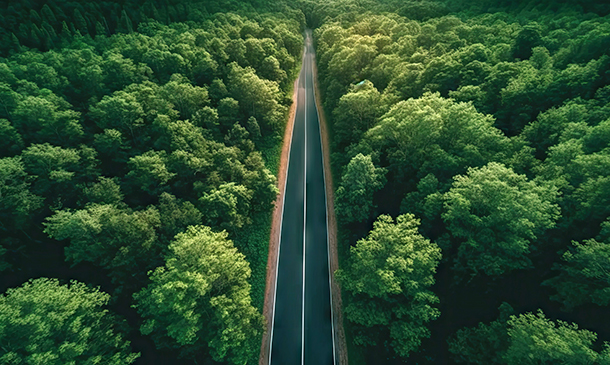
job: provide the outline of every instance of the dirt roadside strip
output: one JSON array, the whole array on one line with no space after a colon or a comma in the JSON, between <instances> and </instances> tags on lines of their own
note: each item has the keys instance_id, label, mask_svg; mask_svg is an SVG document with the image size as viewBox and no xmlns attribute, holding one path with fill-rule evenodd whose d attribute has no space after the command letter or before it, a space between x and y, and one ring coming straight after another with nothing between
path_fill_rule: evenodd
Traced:
<instances>
[{"instance_id":1,"label":"dirt roadside strip","mask_svg":"<svg viewBox=\"0 0 610 365\"><path fill-rule=\"evenodd\" d=\"M284 136L279 168L278 173L278 187L280 192L276 200L272 218L272 222L269 246L265 295L263 314L267 320L265 333L262 340L259 365L269 365L269 349L271 328L272 322L270 318L273 312L274 297L273 292L275 286L277 266L277 262L281 225L281 218L283 211L283 202L287 173L287 169L297 104L298 79L294 83L293 103L290 109ZM318 88L317 67L315 61L313 65L316 104L319 118L324 162L327 203L329 245L332 300L333 307L335 336L335 345L340 365L348 365L346 340L343 323L340 285L335 281L334 273L338 268L337 233L337 226L334 211L334 199L330 159L328 131Z\"/></svg>"}]
</instances>

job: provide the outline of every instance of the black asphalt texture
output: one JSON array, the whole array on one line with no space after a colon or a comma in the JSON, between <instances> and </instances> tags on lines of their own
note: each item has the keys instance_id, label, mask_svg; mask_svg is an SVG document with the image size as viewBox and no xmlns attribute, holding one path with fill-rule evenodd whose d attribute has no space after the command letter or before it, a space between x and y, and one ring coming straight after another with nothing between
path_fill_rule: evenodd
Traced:
<instances>
[{"instance_id":1,"label":"black asphalt texture","mask_svg":"<svg viewBox=\"0 0 610 365\"><path fill-rule=\"evenodd\" d=\"M320 129L314 94L312 65L315 59L310 30L306 34L302 69L298 82L297 106L289 159L280 240L275 307L273 312L270 363L278 365L306 364L317 365L334 364L334 351L332 330L327 223L326 197Z\"/></svg>"}]
</instances>

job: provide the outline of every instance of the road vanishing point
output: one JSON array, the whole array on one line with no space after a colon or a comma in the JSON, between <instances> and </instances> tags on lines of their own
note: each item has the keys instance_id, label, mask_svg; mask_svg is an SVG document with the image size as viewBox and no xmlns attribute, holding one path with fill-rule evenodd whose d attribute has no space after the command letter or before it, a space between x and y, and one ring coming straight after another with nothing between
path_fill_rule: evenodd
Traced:
<instances>
[{"instance_id":1,"label":"road vanishing point","mask_svg":"<svg viewBox=\"0 0 610 365\"><path fill-rule=\"evenodd\" d=\"M277 272L270 340L269 364L282 365L304 364L313 365L335 364L335 352L333 318L330 287L327 206L320 127L314 92L313 63L315 59L311 31L306 31L302 68L297 84L297 106L290 149L281 223Z\"/></svg>"}]
</instances>

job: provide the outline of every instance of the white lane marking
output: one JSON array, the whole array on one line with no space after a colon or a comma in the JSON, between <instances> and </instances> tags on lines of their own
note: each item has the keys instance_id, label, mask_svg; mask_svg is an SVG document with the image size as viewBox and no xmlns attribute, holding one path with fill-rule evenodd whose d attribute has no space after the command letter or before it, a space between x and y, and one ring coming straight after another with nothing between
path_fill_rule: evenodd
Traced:
<instances>
[{"instance_id":1,"label":"white lane marking","mask_svg":"<svg viewBox=\"0 0 610 365\"><path fill-rule=\"evenodd\" d=\"M287 167L286 168L286 173L284 186L284 190L282 202L282 209L280 221L280 231L279 236L277 258L276 267L275 284L272 316L271 331L269 349L269 365L271 365L274 326L275 312L276 301L277 293L277 286L279 267L280 251L282 239L282 232L284 211L285 209L286 191L288 179L288 174L290 162L290 158L292 145L292 141L294 136L295 124L297 114L295 109L295 113L293 121L293 128L289 146ZM300 74L296 84L297 86L297 101L298 99L298 92L299 88Z\"/></svg>"},{"instance_id":2,"label":"white lane marking","mask_svg":"<svg viewBox=\"0 0 610 365\"><path fill-rule=\"evenodd\" d=\"M307 168L307 69L305 72L305 96L304 100L305 110L304 124L305 134L304 159L304 179L303 184L304 198L303 202L304 206L303 231L303 248L302 287L302 343L301 364L304 364L304 349L305 316L305 276L306 254L306 221L307 201L306 199L307 195L306 190ZM308 54L306 49L304 63L304 67L307 63L307 58Z\"/></svg>"},{"instance_id":3,"label":"white lane marking","mask_svg":"<svg viewBox=\"0 0 610 365\"><path fill-rule=\"evenodd\" d=\"M334 321L333 301L332 294L332 276L330 258L330 251L329 244L330 246L329 231L329 223L328 204L326 190L326 178L324 160L324 155L322 152L322 162L324 182L324 192L326 211L326 219L327 241L328 268L329 276L329 284L330 298L332 339L333 351L333 364L336 364L335 334ZM313 90L314 96L314 105L316 109L317 114L319 123L321 122L319 111L317 107L316 89L314 84ZM321 148L323 149L323 146L321 132L321 125L319 128L320 133L319 135ZM313 72L313 61L312 63L312 74Z\"/></svg>"}]
</instances>

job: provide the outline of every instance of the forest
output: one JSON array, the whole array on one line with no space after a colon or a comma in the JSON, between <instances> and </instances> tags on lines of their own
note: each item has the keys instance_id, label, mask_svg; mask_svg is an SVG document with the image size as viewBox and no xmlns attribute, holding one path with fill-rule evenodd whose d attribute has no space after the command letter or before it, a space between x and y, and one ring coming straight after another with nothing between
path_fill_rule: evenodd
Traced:
<instances>
[{"instance_id":1,"label":"forest","mask_svg":"<svg viewBox=\"0 0 610 365\"><path fill-rule=\"evenodd\" d=\"M276 179L283 135L302 53L304 28L313 28L321 95L329 124L341 269L334 273L341 285L350 364L610 364L610 66L610 4L580 0L303 0L295 1L111 0L99 1L25 0L0 4L0 364L257 364L265 322L262 313L272 208L278 192Z\"/></svg>"},{"instance_id":2,"label":"forest","mask_svg":"<svg viewBox=\"0 0 610 365\"><path fill-rule=\"evenodd\" d=\"M299 71L305 18L297 10L253 2L167 1L116 1L93 2L31 1L0 3L0 141L0 291L0 364L200 364L217 363L238 364L257 363L263 330L262 312L271 212L277 194L276 173L287 111L292 101L292 83Z\"/></svg>"},{"instance_id":3,"label":"forest","mask_svg":"<svg viewBox=\"0 0 610 365\"><path fill-rule=\"evenodd\" d=\"M610 364L609 300L610 296L610 6L597 2L563 1L462 1L430 1L328 2L314 6L317 57L323 98L331 129L332 159L336 185L336 213L339 221L340 269L336 274L342 285L350 363L487 364Z\"/></svg>"}]
</instances>

